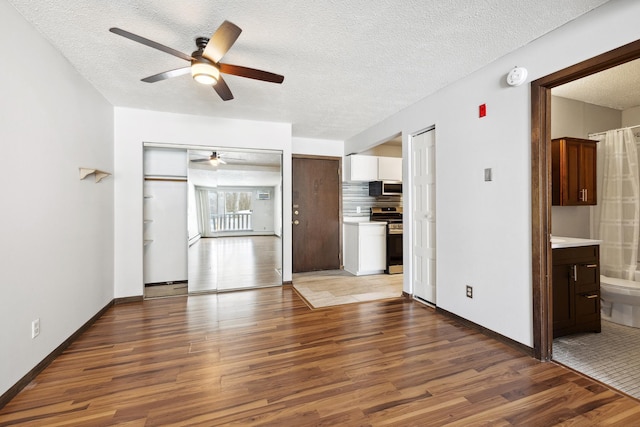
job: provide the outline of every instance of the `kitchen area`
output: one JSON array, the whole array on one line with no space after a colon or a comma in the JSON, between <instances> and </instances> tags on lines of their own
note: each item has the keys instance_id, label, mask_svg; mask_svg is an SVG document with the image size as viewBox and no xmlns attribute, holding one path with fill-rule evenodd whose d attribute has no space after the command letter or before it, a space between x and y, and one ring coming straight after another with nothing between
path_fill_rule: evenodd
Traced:
<instances>
[{"instance_id":1,"label":"kitchen area","mask_svg":"<svg viewBox=\"0 0 640 427\"><path fill-rule=\"evenodd\" d=\"M403 259L402 154L401 137L399 136L364 153L352 154L345 157L342 188L343 200L343 263L345 271L356 276L390 274L403 274Z\"/></svg>"}]
</instances>

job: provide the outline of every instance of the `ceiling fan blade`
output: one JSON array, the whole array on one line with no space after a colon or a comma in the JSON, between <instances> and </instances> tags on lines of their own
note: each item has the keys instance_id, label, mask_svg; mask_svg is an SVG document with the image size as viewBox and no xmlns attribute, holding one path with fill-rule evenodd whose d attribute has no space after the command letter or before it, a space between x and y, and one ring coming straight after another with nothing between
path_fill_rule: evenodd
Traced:
<instances>
[{"instance_id":1,"label":"ceiling fan blade","mask_svg":"<svg viewBox=\"0 0 640 427\"><path fill-rule=\"evenodd\" d=\"M222 73L234 75L258 80L275 83L279 84L283 82L284 76L269 72L247 67L235 65L219 63L220 72Z\"/></svg>"},{"instance_id":2,"label":"ceiling fan blade","mask_svg":"<svg viewBox=\"0 0 640 427\"><path fill-rule=\"evenodd\" d=\"M108 30L113 33L145 45L156 49L188 61L194 60L191 56L176 50L140 36L119 28L113 27Z\"/></svg>"},{"instance_id":3,"label":"ceiling fan blade","mask_svg":"<svg viewBox=\"0 0 640 427\"><path fill-rule=\"evenodd\" d=\"M141 79L142 82L152 83L190 73L192 67L188 66L189 67L184 67L172 70L167 71L154 75Z\"/></svg>"},{"instance_id":4,"label":"ceiling fan blade","mask_svg":"<svg viewBox=\"0 0 640 427\"><path fill-rule=\"evenodd\" d=\"M239 27L232 23L225 20L215 32L212 36L204 50L203 56L217 63L220 61L237 39L242 31Z\"/></svg>"},{"instance_id":5,"label":"ceiling fan blade","mask_svg":"<svg viewBox=\"0 0 640 427\"><path fill-rule=\"evenodd\" d=\"M223 80L222 76L220 76L217 82L213 87L214 89L222 99L223 101L227 101L233 99L234 97L225 81Z\"/></svg>"}]
</instances>

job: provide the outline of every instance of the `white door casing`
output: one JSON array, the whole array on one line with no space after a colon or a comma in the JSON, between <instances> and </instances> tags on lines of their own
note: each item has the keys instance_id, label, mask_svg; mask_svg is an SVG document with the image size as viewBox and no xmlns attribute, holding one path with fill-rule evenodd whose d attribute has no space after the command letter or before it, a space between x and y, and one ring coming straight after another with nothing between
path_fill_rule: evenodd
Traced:
<instances>
[{"instance_id":1,"label":"white door casing","mask_svg":"<svg viewBox=\"0 0 640 427\"><path fill-rule=\"evenodd\" d=\"M411 136L411 174L412 220L411 229L413 246L411 251L412 257L412 287L414 297L435 305L436 301L436 239L435 232L436 228L435 185L435 129Z\"/></svg>"}]
</instances>

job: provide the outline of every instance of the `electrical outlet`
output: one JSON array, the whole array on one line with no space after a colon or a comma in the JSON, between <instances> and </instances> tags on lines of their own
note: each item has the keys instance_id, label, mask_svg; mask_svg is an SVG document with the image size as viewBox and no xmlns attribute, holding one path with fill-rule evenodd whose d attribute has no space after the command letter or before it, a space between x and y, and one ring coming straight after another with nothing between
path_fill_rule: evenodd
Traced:
<instances>
[{"instance_id":1,"label":"electrical outlet","mask_svg":"<svg viewBox=\"0 0 640 427\"><path fill-rule=\"evenodd\" d=\"M473 290L472 286L467 285L466 288L466 296L469 298L473 298Z\"/></svg>"},{"instance_id":2,"label":"electrical outlet","mask_svg":"<svg viewBox=\"0 0 640 427\"><path fill-rule=\"evenodd\" d=\"M36 338L39 335L40 331L40 320L39 318L32 321L32 326L31 331L32 339Z\"/></svg>"},{"instance_id":3,"label":"electrical outlet","mask_svg":"<svg viewBox=\"0 0 640 427\"><path fill-rule=\"evenodd\" d=\"M356 213L361 213L361 208L362 207L358 206L356 208Z\"/></svg>"}]
</instances>

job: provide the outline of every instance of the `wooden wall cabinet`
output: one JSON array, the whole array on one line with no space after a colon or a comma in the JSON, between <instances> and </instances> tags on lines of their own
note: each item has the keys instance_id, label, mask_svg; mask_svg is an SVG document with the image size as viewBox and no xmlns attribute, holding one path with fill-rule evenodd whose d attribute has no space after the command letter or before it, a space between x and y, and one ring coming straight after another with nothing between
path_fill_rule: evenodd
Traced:
<instances>
[{"instance_id":1,"label":"wooden wall cabinet","mask_svg":"<svg viewBox=\"0 0 640 427\"><path fill-rule=\"evenodd\" d=\"M580 332L601 332L600 305L600 286L599 245L553 249L552 253L553 261L553 275L552 284L553 338Z\"/></svg>"},{"instance_id":2,"label":"wooden wall cabinet","mask_svg":"<svg viewBox=\"0 0 640 427\"><path fill-rule=\"evenodd\" d=\"M564 137L552 140L552 204L562 206L597 205L596 181L597 157L597 141L576 138Z\"/></svg>"}]
</instances>

